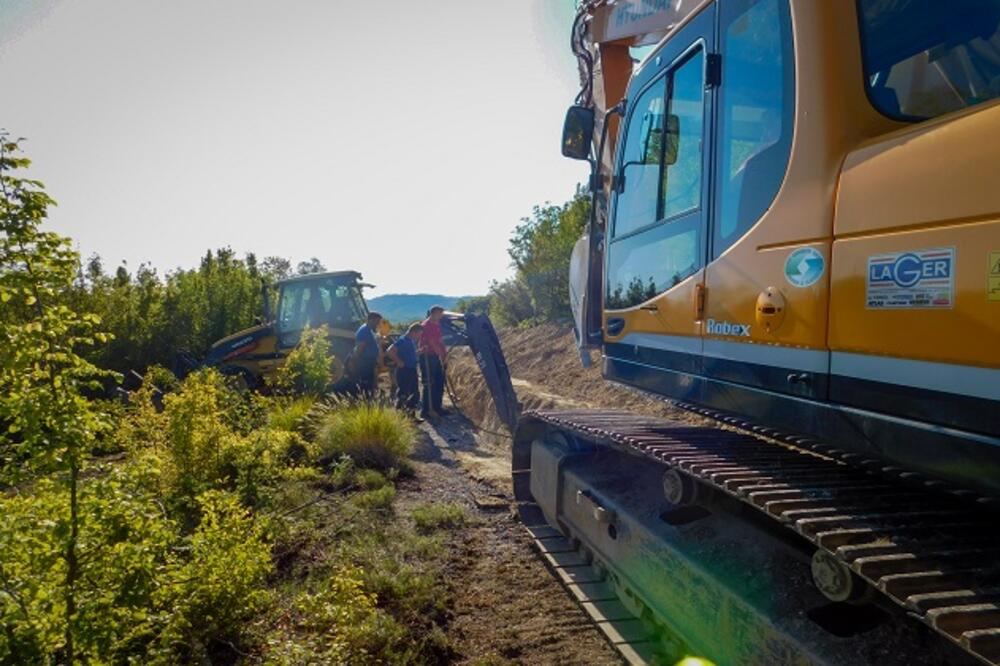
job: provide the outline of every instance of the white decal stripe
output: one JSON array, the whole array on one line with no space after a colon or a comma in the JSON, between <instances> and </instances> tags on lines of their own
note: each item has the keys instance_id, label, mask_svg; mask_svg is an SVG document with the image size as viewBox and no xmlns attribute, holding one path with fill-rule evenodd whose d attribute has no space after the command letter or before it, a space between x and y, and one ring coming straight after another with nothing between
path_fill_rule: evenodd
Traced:
<instances>
[{"instance_id":1,"label":"white decal stripe","mask_svg":"<svg viewBox=\"0 0 1000 666\"><path fill-rule=\"evenodd\" d=\"M683 336L642 333L628 333L621 340L615 341L619 344L632 345L667 351L700 355L702 348L701 338L696 336Z\"/></svg>"},{"instance_id":2,"label":"white decal stripe","mask_svg":"<svg viewBox=\"0 0 1000 666\"><path fill-rule=\"evenodd\" d=\"M709 339L705 341L704 354L710 357L812 372L828 373L829 355L826 350L814 350L771 345L746 343Z\"/></svg>"},{"instance_id":3,"label":"white decal stripe","mask_svg":"<svg viewBox=\"0 0 1000 666\"><path fill-rule=\"evenodd\" d=\"M831 374L886 383L893 383L912 387L1000 401L1000 369L994 369L960 365L840 352L833 352L831 360Z\"/></svg>"}]
</instances>

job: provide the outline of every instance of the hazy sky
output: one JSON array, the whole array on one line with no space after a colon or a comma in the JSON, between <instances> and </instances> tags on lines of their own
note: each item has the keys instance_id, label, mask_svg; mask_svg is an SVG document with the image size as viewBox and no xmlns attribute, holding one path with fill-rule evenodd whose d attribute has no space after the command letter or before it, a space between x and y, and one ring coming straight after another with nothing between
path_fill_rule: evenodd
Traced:
<instances>
[{"instance_id":1,"label":"hazy sky","mask_svg":"<svg viewBox=\"0 0 1000 666\"><path fill-rule=\"evenodd\" d=\"M538 203L564 201L585 177L586 166L562 158L558 152L562 115L577 91L576 68L567 44L574 0L0 0L0 127L25 138L34 173L60 205L50 215L53 229L73 237L84 257L98 252L110 269L125 259L131 269L146 261L162 271L195 265L207 248L222 247L301 260L315 255L331 269L355 268L378 287L376 292L484 293L491 279L508 275L507 241L513 227Z\"/></svg>"}]
</instances>

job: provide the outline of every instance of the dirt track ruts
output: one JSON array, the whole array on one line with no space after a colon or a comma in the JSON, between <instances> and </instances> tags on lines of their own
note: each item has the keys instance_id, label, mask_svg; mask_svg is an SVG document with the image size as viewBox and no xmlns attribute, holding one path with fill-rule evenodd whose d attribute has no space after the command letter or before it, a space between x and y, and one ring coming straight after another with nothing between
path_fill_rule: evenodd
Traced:
<instances>
[{"instance_id":1,"label":"dirt track ruts","mask_svg":"<svg viewBox=\"0 0 1000 666\"><path fill-rule=\"evenodd\" d=\"M453 415L435 424L426 423L412 459L417 475L399 484L398 504L402 507L430 501L459 503L466 508L469 520L465 527L452 531L446 575L452 602L452 614L446 630L457 653L454 664L618 664L622 662L585 615L545 567L520 523L514 518L510 506L512 499L507 478L510 457L501 448L477 443L474 430L462 416Z\"/></svg>"}]
</instances>

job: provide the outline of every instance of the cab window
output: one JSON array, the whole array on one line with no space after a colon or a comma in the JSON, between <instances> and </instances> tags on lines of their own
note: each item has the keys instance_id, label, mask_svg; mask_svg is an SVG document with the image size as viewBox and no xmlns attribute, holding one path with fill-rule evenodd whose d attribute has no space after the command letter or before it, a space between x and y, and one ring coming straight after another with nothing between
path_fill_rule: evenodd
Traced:
<instances>
[{"instance_id":1,"label":"cab window","mask_svg":"<svg viewBox=\"0 0 1000 666\"><path fill-rule=\"evenodd\" d=\"M662 155L660 138L663 130L665 87L665 79L660 79L645 91L636 101L631 116L620 162L619 179L622 188L617 197L614 235L619 238L657 221L660 168Z\"/></svg>"},{"instance_id":2,"label":"cab window","mask_svg":"<svg viewBox=\"0 0 1000 666\"><path fill-rule=\"evenodd\" d=\"M701 207L704 139L704 52L698 49L640 95L634 107L622 151L620 177L624 177L623 188L616 201L613 236L608 250L606 306L610 310L633 307L667 290L698 270L701 265L703 220L699 212Z\"/></svg>"},{"instance_id":3,"label":"cab window","mask_svg":"<svg viewBox=\"0 0 1000 666\"><path fill-rule=\"evenodd\" d=\"M1000 96L1000 0L951 0L947 2L859 0L858 6L866 86L873 106L890 117L907 120L922 120L977 104Z\"/></svg>"},{"instance_id":4,"label":"cab window","mask_svg":"<svg viewBox=\"0 0 1000 666\"><path fill-rule=\"evenodd\" d=\"M308 326L313 328L326 325L332 328L353 329L365 320L367 313L359 288L355 285L338 284L336 280L294 282L283 286L278 316L279 328L286 332L300 331Z\"/></svg>"},{"instance_id":5,"label":"cab window","mask_svg":"<svg viewBox=\"0 0 1000 666\"><path fill-rule=\"evenodd\" d=\"M721 6L720 21L722 76L719 105L716 168L716 209L712 248L713 257L718 257L750 228L769 207L783 180L787 165L792 136L794 90L790 19L786 0L733 0Z\"/></svg>"}]
</instances>

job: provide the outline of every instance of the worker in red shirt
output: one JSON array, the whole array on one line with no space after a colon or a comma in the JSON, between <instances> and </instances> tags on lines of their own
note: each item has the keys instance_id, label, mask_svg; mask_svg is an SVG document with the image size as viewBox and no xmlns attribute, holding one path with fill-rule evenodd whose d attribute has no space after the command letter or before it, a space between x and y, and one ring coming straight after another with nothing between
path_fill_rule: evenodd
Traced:
<instances>
[{"instance_id":1,"label":"worker in red shirt","mask_svg":"<svg viewBox=\"0 0 1000 666\"><path fill-rule=\"evenodd\" d=\"M421 416L425 418L449 414L442 406L444 390L444 367L447 352L443 340L440 321L444 313L444 307L435 305L429 311L429 316L422 323L423 329L418 347L422 384L422 401Z\"/></svg>"}]
</instances>

